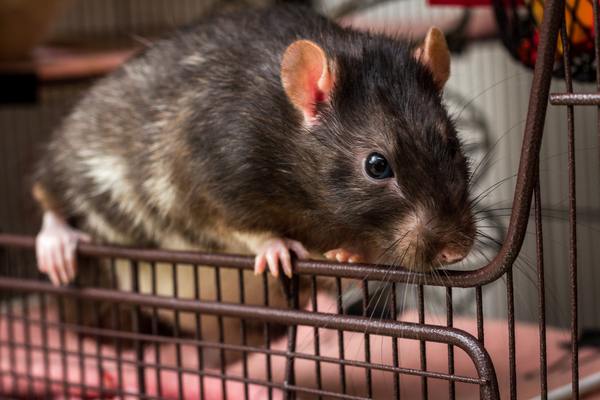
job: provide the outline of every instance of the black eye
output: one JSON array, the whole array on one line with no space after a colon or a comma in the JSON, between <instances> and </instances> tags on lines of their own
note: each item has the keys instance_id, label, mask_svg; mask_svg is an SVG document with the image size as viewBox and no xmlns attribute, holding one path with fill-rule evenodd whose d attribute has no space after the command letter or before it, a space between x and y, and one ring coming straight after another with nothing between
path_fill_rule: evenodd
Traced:
<instances>
[{"instance_id":1,"label":"black eye","mask_svg":"<svg viewBox=\"0 0 600 400\"><path fill-rule=\"evenodd\" d=\"M458 150L458 144L457 140L453 137L447 137L447 147L451 158L455 158L456 155Z\"/></svg>"},{"instance_id":2,"label":"black eye","mask_svg":"<svg viewBox=\"0 0 600 400\"><path fill-rule=\"evenodd\" d=\"M366 158L365 165L365 170L369 176L375 179L383 179L388 178L393 176L393 172L389 163L386 158L382 155L378 153L372 153Z\"/></svg>"}]
</instances>

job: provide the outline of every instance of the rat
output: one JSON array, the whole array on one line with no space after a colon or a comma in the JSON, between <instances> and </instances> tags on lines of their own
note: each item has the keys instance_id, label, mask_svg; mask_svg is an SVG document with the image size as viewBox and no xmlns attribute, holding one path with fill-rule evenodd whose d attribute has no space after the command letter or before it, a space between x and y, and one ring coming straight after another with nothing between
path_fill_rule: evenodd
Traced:
<instances>
[{"instance_id":1,"label":"rat","mask_svg":"<svg viewBox=\"0 0 600 400\"><path fill-rule=\"evenodd\" d=\"M292 274L291 252L301 259L321 256L343 262L384 262L422 272L457 262L467 256L474 244L475 222L469 198L470 170L453 121L442 101L442 91L450 73L450 56L443 34L433 27L415 49L409 39L356 31L327 19L311 9L298 5L280 5L263 9L231 13L208 18L159 41L98 82L53 133L36 170L33 192L45 215L35 244L39 268L55 285L67 284L86 268L76 264L76 243L93 242L133 246L255 255L254 273L259 274L268 268L272 276ZM171 295L173 282L170 266L157 267L158 294ZM206 267L200 274L201 294L214 295L214 280ZM179 288L179 297L194 297L190 271ZM117 285L124 290L131 290L130 276L117 267ZM140 290L148 293L151 283L150 269L140 269ZM251 283L246 298L260 297L261 285ZM183 331L193 332L194 319L179 320ZM206 339L217 338L216 329L208 328ZM173 325L173 316L163 312L161 319ZM282 298L274 304L286 306Z\"/></svg>"}]
</instances>

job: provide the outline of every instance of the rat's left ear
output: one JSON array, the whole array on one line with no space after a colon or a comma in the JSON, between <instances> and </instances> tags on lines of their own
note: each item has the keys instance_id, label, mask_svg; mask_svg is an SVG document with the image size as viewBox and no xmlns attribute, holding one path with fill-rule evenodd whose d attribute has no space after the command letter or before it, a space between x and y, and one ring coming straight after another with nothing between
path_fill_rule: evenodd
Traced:
<instances>
[{"instance_id":1,"label":"rat's left ear","mask_svg":"<svg viewBox=\"0 0 600 400\"><path fill-rule=\"evenodd\" d=\"M281 66L281 80L284 90L294 106L303 112L306 125L312 125L315 121L315 106L317 102L326 101L330 95L334 84L334 77L327 58L321 47L309 40L298 40L290 45L284 54Z\"/></svg>"},{"instance_id":2,"label":"rat's left ear","mask_svg":"<svg viewBox=\"0 0 600 400\"><path fill-rule=\"evenodd\" d=\"M432 27L427 33L425 38L417 47L414 52L414 57L428 68L432 73L439 90L442 90L450 75L450 55L444 35L439 29Z\"/></svg>"}]
</instances>

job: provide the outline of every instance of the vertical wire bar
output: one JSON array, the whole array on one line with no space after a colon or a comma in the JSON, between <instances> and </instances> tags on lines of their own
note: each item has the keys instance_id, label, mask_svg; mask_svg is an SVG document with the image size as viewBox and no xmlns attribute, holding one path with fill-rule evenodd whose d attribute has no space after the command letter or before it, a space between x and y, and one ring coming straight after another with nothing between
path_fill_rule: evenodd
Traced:
<instances>
[{"instance_id":1,"label":"vertical wire bar","mask_svg":"<svg viewBox=\"0 0 600 400\"><path fill-rule=\"evenodd\" d=\"M447 319L447 327L453 327L453 306L452 287L447 287L446 290ZM449 344L448 347L448 374L452 376L455 373L454 368L454 350L453 346ZM449 379L449 400L455 400L455 382Z\"/></svg>"},{"instance_id":2,"label":"vertical wire bar","mask_svg":"<svg viewBox=\"0 0 600 400\"><path fill-rule=\"evenodd\" d=\"M119 393L123 394L123 383L122 352L121 339L116 336L114 341L117 365L117 385ZM111 278L112 282L111 283L112 289L117 289L118 287L116 265L115 257L111 257L110 260ZM121 323L120 320L120 308L116 302L113 306L113 326L115 330L119 331Z\"/></svg>"},{"instance_id":3,"label":"vertical wire bar","mask_svg":"<svg viewBox=\"0 0 600 400\"><path fill-rule=\"evenodd\" d=\"M8 393L8 392L5 387L3 380L4 380L4 375L6 375L10 373L3 368L1 369L0 370L0 393ZM0 345L0 357L2 356L3 352L3 345ZM48 398L48 396L45 397Z\"/></svg>"},{"instance_id":4,"label":"vertical wire bar","mask_svg":"<svg viewBox=\"0 0 600 400\"><path fill-rule=\"evenodd\" d=\"M514 290L513 273L511 268L506 272L507 284L507 300L508 318L509 340L509 354L510 388L510 396L511 400L516 400L517 391L516 390L516 359L515 336L515 326L514 303Z\"/></svg>"},{"instance_id":5,"label":"vertical wire bar","mask_svg":"<svg viewBox=\"0 0 600 400\"><path fill-rule=\"evenodd\" d=\"M240 304L245 304L244 270L240 269L238 271L239 299ZM240 320L240 328L241 342L242 346L247 346L247 333L245 320L242 317ZM247 352L242 350L242 357L243 377L248 379L248 367ZM246 400L249 400L249 387L247 382L244 382L244 395Z\"/></svg>"},{"instance_id":6,"label":"vertical wire bar","mask_svg":"<svg viewBox=\"0 0 600 400\"><path fill-rule=\"evenodd\" d=\"M579 364L578 353L578 298L577 275L577 252L576 229L576 199L575 150L574 127L573 106L567 106L568 142L569 195L570 247L570 272L571 294L571 340L572 362L572 399L579 399L579 377L578 368ZM570 57L569 55L570 49L566 32L566 23L564 18L561 27L561 36L563 48L563 57L565 73L565 81L567 93L573 93Z\"/></svg>"},{"instance_id":7,"label":"vertical wire bar","mask_svg":"<svg viewBox=\"0 0 600 400\"><path fill-rule=\"evenodd\" d=\"M22 298L23 304L23 323L24 335L23 335L25 355L26 369L27 378L28 386L28 398L34 394L32 367L31 350L30 326L29 320L30 316L29 311L28 296L24 293Z\"/></svg>"},{"instance_id":8,"label":"vertical wire bar","mask_svg":"<svg viewBox=\"0 0 600 400\"><path fill-rule=\"evenodd\" d=\"M3 377L7 372L2 368L0 368L0 393L9 393L6 389L3 381ZM0 248L0 266L4 265L8 267L8 257L6 253L3 248ZM4 292L0 292L0 304L7 304L7 297ZM0 345L0 359L4 359L4 345ZM3 274L9 272L2 269L0 269L0 275L3 276L5 275ZM44 376L47 377L47 371ZM46 365L46 372L48 369ZM0 234L2 231L0 228Z\"/></svg>"},{"instance_id":9,"label":"vertical wire bar","mask_svg":"<svg viewBox=\"0 0 600 400\"><path fill-rule=\"evenodd\" d=\"M195 290L194 294L196 299L200 299L199 276L199 267L196 265L193 266L194 272L194 286ZM196 320L196 328L195 339L199 341L203 340L202 339L201 324L201 315L197 312L195 316ZM199 344L197 348L198 366L198 370L203 372L203 347ZM205 399L203 375L199 375L199 386L200 396L201 400Z\"/></svg>"},{"instance_id":10,"label":"vertical wire bar","mask_svg":"<svg viewBox=\"0 0 600 400\"><path fill-rule=\"evenodd\" d=\"M81 393L86 393L85 384L85 365L83 339L83 335L78 333L77 336L77 350L79 359L80 379L80 387ZM75 300L76 320L78 326L83 326L83 311L81 301ZM76 287L80 288L82 287L81 278L81 274L78 274L75 279Z\"/></svg>"},{"instance_id":11,"label":"vertical wire bar","mask_svg":"<svg viewBox=\"0 0 600 400\"><path fill-rule=\"evenodd\" d=\"M475 288L476 298L476 312L478 339L484 345L484 331L483 312L482 289L481 285Z\"/></svg>"},{"instance_id":12,"label":"vertical wire bar","mask_svg":"<svg viewBox=\"0 0 600 400\"><path fill-rule=\"evenodd\" d=\"M267 272L265 271L262 275L263 297L263 305L268 308L269 305L269 298L268 281ZM270 324L265 321L264 325L265 349L271 349ZM266 378L268 382L272 382L272 370L271 355L267 353L266 358ZM273 400L273 389L269 385L268 390L268 400Z\"/></svg>"},{"instance_id":13,"label":"vertical wire bar","mask_svg":"<svg viewBox=\"0 0 600 400\"><path fill-rule=\"evenodd\" d=\"M51 398L51 385L49 373L50 369L49 352L48 335L47 312L46 295L40 293L40 302L41 336L43 352L44 371L45 393L46 398ZM2 386L0 386L0 391L4 392Z\"/></svg>"},{"instance_id":14,"label":"vertical wire bar","mask_svg":"<svg viewBox=\"0 0 600 400\"><path fill-rule=\"evenodd\" d=\"M155 367L157 391L157 394L160 398L162 395L162 386L161 373L160 362L161 364L160 347L158 341L154 341L155 361ZM151 270L152 282L152 294L155 295L157 294L157 284L156 263L152 262L150 265ZM158 335L158 309L155 307L152 314L152 331L154 335Z\"/></svg>"},{"instance_id":15,"label":"vertical wire bar","mask_svg":"<svg viewBox=\"0 0 600 400\"><path fill-rule=\"evenodd\" d=\"M596 85L597 93L600 93L600 65L599 61L600 57L600 11L599 0L592 0L593 9L594 43L596 66ZM598 135L599 151L600 153L600 106L598 106L597 111Z\"/></svg>"},{"instance_id":16,"label":"vertical wire bar","mask_svg":"<svg viewBox=\"0 0 600 400\"><path fill-rule=\"evenodd\" d=\"M18 379L16 372L16 364L17 366L15 348L14 317L13 301L18 295L16 292L11 298L9 294L8 300L6 305L7 315L8 340L10 346L9 350L10 372L13 376L11 390L13 397L17 397ZM9 276L16 276L15 269L18 262L16 262L8 263L9 268L8 272ZM14 253L12 258L14 261Z\"/></svg>"},{"instance_id":17,"label":"vertical wire bar","mask_svg":"<svg viewBox=\"0 0 600 400\"><path fill-rule=\"evenodd\" d=\"M596 85L597 93L600 93L600 39L600 13L599 0L592 0L593 10L594 44L595 53L594 53L596 65ZM600 106L598 106L597 113L598 132L599 152L600 150Z\"/></svg>"},{"instance_id":18,"label":"vertical wire bar","mask_svg":"<svg viewBox=\"0 0 600 400\"><path fill-rule=\"evenodd\" d=\"M288 325L288 341L285 372L284 385L287 389L284 389L284 400L292 400L296 398L296 392L291 391L286 387L295 385L295 379L294 362L295 358L294 354L296 349L297 329L297 325ZM279 279L287 282L288 288L287 297L288 308L297 310L299 307L298 289L299 285L299 275L293 275L291 279L287 279L280 269Z\"/></svg>"},{"instance_id":19,"label":"vertical wire bar","mask_svg":"<svg viewBox=\"0 0 600 400\"><path fill-rule=\"evenodd\" d=\"M593 9L594 39L594 44L596 64L596 82L597 92L600 93L600 66L598 63L598 59L600 56L600 32L598 32L598 28L600 28L600 10L598 0L592 0ZM598 110L599 121L598 119L599 127L599 141L600 139L600 107L599 105Z\"/></svg>"},{"instance_id":20,"label":"vertical wire bar","mask_svg":"<svg viewBox=\"0 0 600 400\"><path fill-rule=\"evenodd\" d=\"M138 364L137 368L138 390L141 398L145 398L146 392L145 375L143 345L139 339L134 339L134 347ZM132 291L135 293L139 293L139 266L137 260L130 260ZM133 312L132 319L133 331L136 333L141 333L141 311L139 306L135 306L132 311Z\"/></svg>"},{"instance_id":21,"label":"vertical wire bar","mask_svg":"<svg viewBox=\"0 0 600 400\"><path fill-rule=\"evenodd\" d=\"M9 351L10 370L13 377L11 385L11 390L13 397L17 398L17 388L18 384L16 370L16 360L15 347L14 321L13 306L12 301L14 300L10 297L6 304L7 314L8 340L10 346Z\"/></svg>"},{"instance_id":22,"label":"vertical wire bar","mask_svg":"<svg viewBox=\"0 0 600 400\"><path fill-rule=\"evenodd\" d=\"M3 383L4 375L10 374L3 368L1 369L0 370L0 393L8 393L8 392L5 388L4 381ZM4 352L3 349L3 345L0 345L0 358ZM48 395L46 395L46 398L48 398Z\"/></svg>"},{"instance_id":23,"label":"vertical wire bar","mask_svg":"<svg viewBox=\"0 0 600 400\"><path fill-rule=\"evenodd\" d=\"M183 380L181 368L182 367L181 346L179 343L176 343L176 360L178 369L177 372L178 386L179 398L182 399L183 397ZM173 292L173 297L177 299L179 297L178 290L178 267L176 263L171 264L172 270ZM179 311L175 310L174 313L174 334L175 338L180 338L180 315Z\"/></svg>"},{"instance_id":24,"label":"vertical wire bar","mask_svg":"<svg viewBox=\"0 0 600 400\"><path fill-rule=\"evenodd\" d=\"M67 362L66 345L66 341L65 328L64 326L65 320L64 299L62 296L57 299L58 301L58 305L59 321L61 325L59 329L60 335L60 347L62 363L63 390L64 397L69 399L69 386L67 381L68 371Z\"/></svg>"},{"instance_id":25,"label":"vertical wire bar","mask_svg":"<svg viewBox=\"0 0 600 400\"><path fill-rule=\"evenodd\" d=\"M221 294L221 290L220 267L214 267L215 271L216 298L216 302L221 302L222 297ZM223 318L220 314L217 318L218 326L218 331L219 343L224 344L224 337ZM225 353L223 349L220 349L220 370L222 375L225 376L225 366L226 364ZM227 398L226 382L226 378L222 378L222 388L223 398Z\"/></svg>"},{"instance_id":26,"label":"vertical wire bar","mask_svg":"<svg viewBox=\"0 0 600 400\"><path fill-rule=\"evenodd\" d=\"M369 294L368 287L368 282L362 282L362 292L363 296L362 300L363 302L362 306L363 310L363 317L368 317ZM370 368L366 367L365 370L365 380L367 393L367 397L370 398L372 397L372 376ZM366 333L364 335L364 340L365 362L369 363L371 362L370 351L370 335Z\"/></svg>"},{"instance_id":27,"label":"vertical wire bar","mask_svg":"<svg viewBox=\"0 0 600 400\"><path fill-rule=\"evenodd\" d=\"M337 313L343 315L342 291L341 278L337 277L336 280L337 307ZM338 339L339 359L344 361L344 331L339 329L338 334ZM343 394L347 393L346 383L345 376L345 369L343 364L340 364L340 387ZM364 282L361 284L365 285L368 283Z\"/></svg>"},{"instance_id":28,"label":"vertical wire bar","mask_svg":"<svg viewBox=\"0 0 600 400\"><path fill-rule=\"evenodd\" d=\"M317 295L317 287L316 278L313 274L311 277L311 296L312 308L313 312L318 312ZM313 337L314 353L316 357L320 356L319 328L315 326L313 329ZM316 385L318 390L322 390L322 386L321 365L320 361L315 361L315 367ZM322 400L322 396L318 396L318 400Z\"/></svg>"},{"instance_id":29,"label":"vertical wire bar","mask_svg":"<svg viewBox=\"0 0 600 400\"><path fill-rule=\"evenodd\" d=\"M95 335L96 350L97 370L99 386L99 398L105 398L104 383L104 376L102 372L103 368L102 367L103 363L101 349L101 336ZM98 301L94 301L93 313L94 325L97 328L102 328L100 321L100 309ZM95 268L94 280L93 283L94 287L100 287L100 268ZM78 260L78 265L81 265L81 258L77 256Z\"/></svg>"},{"instance_id":30,"label":"vertical wire bar","mask_svg":"<svg viewBox=\"0 0 600 400\"><path fill-rule=\"evenodd\" d=\"M548 391L547 380L547 362L546 339L546 322L545 299L545 279L544 274L542 222L539 171L539 167L536 181L536 185L534 189L536 236L537 258L538 288L539 327L540 349L540 366L541 400L547 400Z\"/></svg>"},{"instance_id":31,"label":"vertical wire bar","mask_svg":"<svg viewBox=\"0 0 600 400\"><path fill-rule=\"evenodd\" d=\"M397 321L398 317L397 302L397 292L396 294L397 287L396 282L391 282L391 290L390 294L391 298L391 317L393 321ZM397 368L399 367L399 360L398 341L398 337L392 337L393 366ZM400 400L400 381L398 372L394 372L393 378L394 380L394 399Z\"/></svg>"},{"instance_id":32,"label":"vertical wire bar","mask_svg":"<svg viewBox=\"0 0 600 400\"><path fill-rule=\"evenodd\" d=\"M418 315L420 324L425 324L424 303L424 289L423 285L418 285ZM421 371L427 371L426 350L426 346L425 341L420 340L420 351ZM427 378L422 376L421 381L421 385L422 399L427 400L428 396Z\"/></svg>"}]
</instances>

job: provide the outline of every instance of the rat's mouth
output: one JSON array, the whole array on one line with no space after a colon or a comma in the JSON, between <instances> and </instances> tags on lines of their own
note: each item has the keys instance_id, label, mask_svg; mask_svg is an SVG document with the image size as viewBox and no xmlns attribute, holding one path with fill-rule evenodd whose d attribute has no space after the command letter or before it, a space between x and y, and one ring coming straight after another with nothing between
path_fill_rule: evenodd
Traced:
<instances>
[{"instance_id":1,"label":"rat's mouth","mask_svg":"<svg viewBox=\"0 0 600 400\"><path fill-rule=\"evenodd\" d=\"M421 216L414 214L408 217L400 226L396 241L391 245L393 257L392 261L396 264L413 271L426 272L462 261L470 252L474 244L475 234L475 228L471 212L465 215L459 220L447 218L430 217L425 214Z\"/></svg>"},{"instance_id":2,"label":"rat's mouth","mask_svg":"<svg viewBox=\"0 0 600 400\"><path fill-rule=\"evenodd\" d=\"M395 239L385 245L378 241L349 243L344 247L328 251L325 255L328 259L342 262L363 263L374 265L388 265L417 272L428 272L452 264L458 263L467 257L474 244L475 230L472 216L470 212L462 221L454 222L437 218L419 217L414 214L405 219L396 232Z\"/></svg>"}]
</instances>

